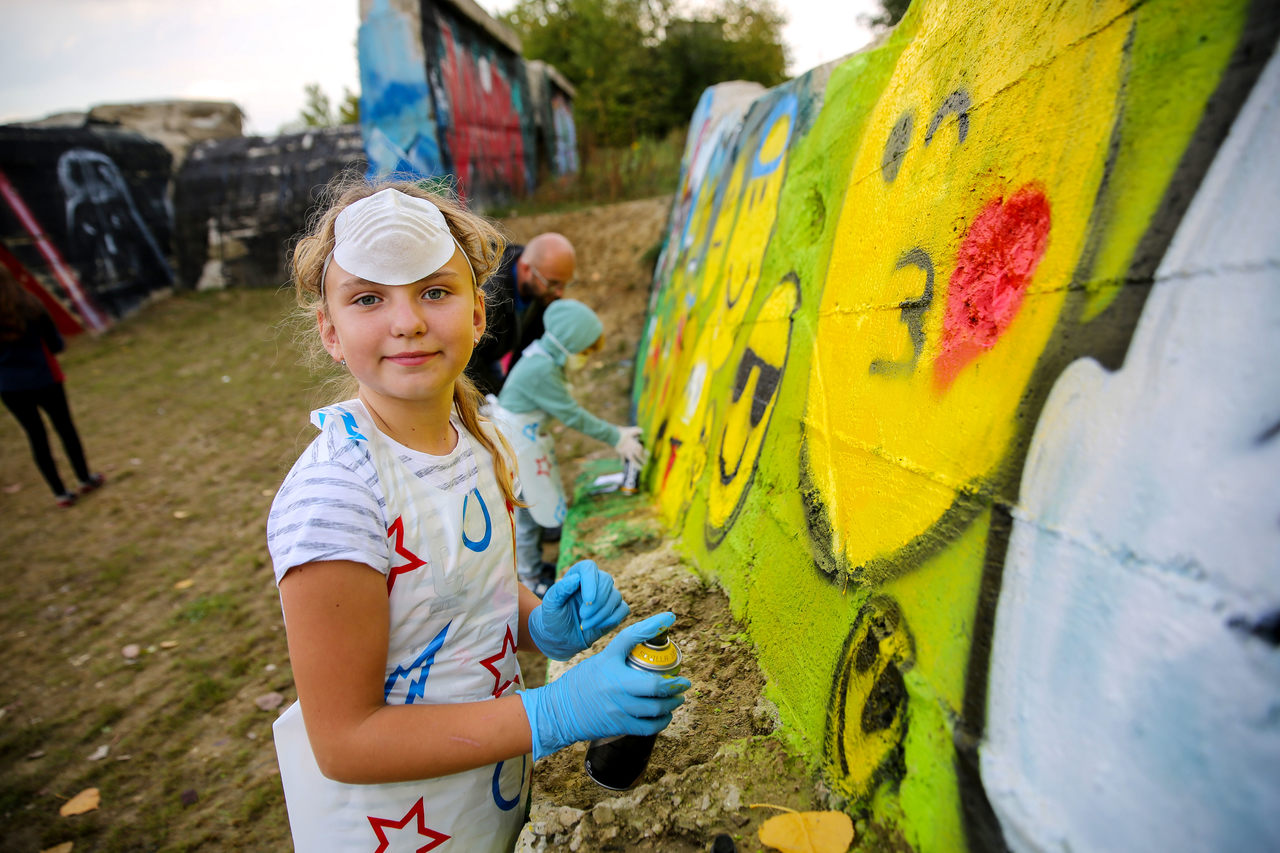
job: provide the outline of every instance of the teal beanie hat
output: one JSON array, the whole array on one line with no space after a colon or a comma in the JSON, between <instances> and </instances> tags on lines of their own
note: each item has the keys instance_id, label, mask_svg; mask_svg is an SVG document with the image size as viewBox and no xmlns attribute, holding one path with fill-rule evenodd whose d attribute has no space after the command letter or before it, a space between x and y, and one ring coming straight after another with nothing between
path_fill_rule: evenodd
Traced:
<instances>
[{"instance_id":1,"label":"teal beanie hat","mask_svg":"<svg viewBox=\"0 0 1280 853\"><path fill-rule=\"evenodd\" d=\"M543 321L546 335L555 339L545 347L557 363L561 363L566 354L577 354L593 344L603 334L603 324L592 310L582 302L571 299L558 299L550 304L544 312Z\"/></svg>"}]
</instances>

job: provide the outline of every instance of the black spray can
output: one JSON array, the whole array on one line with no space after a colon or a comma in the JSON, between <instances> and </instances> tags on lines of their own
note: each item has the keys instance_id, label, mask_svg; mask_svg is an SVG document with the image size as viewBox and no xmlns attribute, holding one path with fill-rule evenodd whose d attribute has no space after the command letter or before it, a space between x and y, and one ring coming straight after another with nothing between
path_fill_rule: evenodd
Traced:
<instances>
[{"instance_id":1,"label":"black spray can","mask_svg":"<svg viewBox=\"0 0 1280 853\"><path fill-rule=\"evenodd\" d=\"M589 777L599 785L612 790L625 790L636 784L645 772L657 735L622 735L590 741L585 760L585 769ZM638 670L657 673L665 677L672 677L678 674L682 660L681 652L664 632L655 637L635 646L628 655L627 664Z\"/></svg>"},{"instance_id":2,"label":"black spray can","mask_svg":"<svg viewBox=\"0 0 1280 853\"><path fill-rule=\"evenodd\" d=\"M620 490L623 494L636 494L638 491L638 484L642 466L628 459L624 461L623 478Z\"/></svg>"}]
</instances>

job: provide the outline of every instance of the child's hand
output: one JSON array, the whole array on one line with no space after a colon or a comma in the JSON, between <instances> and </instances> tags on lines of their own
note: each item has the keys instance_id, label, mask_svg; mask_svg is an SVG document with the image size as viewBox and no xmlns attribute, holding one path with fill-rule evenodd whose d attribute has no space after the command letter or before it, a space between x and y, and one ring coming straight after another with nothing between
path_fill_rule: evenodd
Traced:
<instances>
[{"instance_id":1,"label":"child's hand","mask_svg":"<svg viewBox=\"0 0 1280 853\"><path fill-rule=\"evenodd\" d=\"M545 594L540 605L531 612L528 622L530 637L544 654L556 660L567 660L590 646L624 620L631 613L609 574L599 569L593 561L575 563Z\"/></svg>"},{"instance_id":2,"label":"child's hand","mask_svg":"<svg viewBox=\"0 0 1280 853\"><path fill-rule=\"evenodd\" d=\"M692 684L683 677L666 677L632 668L626 664L627 655L634 646L668 629L675 621L673 613L658 614L624 629L600 652L575 665L554 681L542 687L520 692L532 733L533 754L535 761L577 741L620 735L650 735L658 733L670 723L672 711L683 703L683 693Z\"/></svg>"},{"instance_id":3,"label":"child's hand","mask_svg":"<svg viewBox=\"0 0 1280 853\"><path fill-rule=\"evenodd\" d=\"M638 466L643 466L645 462L645 451L641 439L641 428L635 426L619 427L620 436L614 447L624 459Z\"/></svg>"}]
</instances>

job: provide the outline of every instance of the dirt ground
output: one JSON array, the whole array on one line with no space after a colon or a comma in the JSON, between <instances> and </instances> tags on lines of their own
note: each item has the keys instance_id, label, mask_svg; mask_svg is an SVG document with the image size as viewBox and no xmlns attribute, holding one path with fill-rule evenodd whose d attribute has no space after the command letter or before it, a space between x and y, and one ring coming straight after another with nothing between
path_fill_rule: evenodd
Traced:
<instances>
[{"instance_id":1,"label":"dirt ground","mask_svg":"<svg viewBox=\"0 0 1280 853\"><path fill-rule=\"evenodd\" d=\"M614 453L593 440L559 427L554 432L567 486L577 488L562 549L547 547L546 558L558 558L561 572L578 559L590 558L613 575L637 618L670 609L678 618L671 635L685 656L682 671L695 684L667 730L658 739L646 774L632 791L614 793L593 783L583 770L586 746L580 743L542 761L534 769L533 808L518 850L702 851L709 850L717 835L728 835L740 850L762 850L754 829L777 810L749 806L764 802L802 810L818 808L819 791L801 762L789 757L775 737L776 711L762 696L764 682L742 627L733 618L723 592L705 583L681 557L645 497L585 493L594 475L619 469ZM560 230L574 242L579 258L579 281L567 295L584 301L600 315L609 343L574 380L575 395L596 414L617 422L628 422L633 363L645 319L651 272L671 202L665 197L570 213L515 219L506 223L514 239L523 240L542 230ZM540 662L532 661L524 666L532 683L541 673ZM572 663L552 665L551 676Z\"/></svg>"},{"instance_id":2,"label":"dirt ground","mask_svg":"<svg viewBox=\"0 0 1280 853\"><path fill-rule=\"evenodd\" d=\"M94 466L108 473L108 486L70 510L55 510L11 419L0 428L0 635L5 639L7 677L0 686L0 850L288 850L288 832L269 724L294 698L278 603L263 543L263 526L273 490L310 437L304 413L318 402L314 379L301 372L288 328L279 322L289 303L280 293L183 294L159 301L97 339L75 339L64 358L72 404ZM668 608L678 615L672 636L685 654L683 672L695 685L658 744L643 782L628 792L608 792L585 777L581 743L542 761L534 769L534 804L519 850L690 851L716 849L763 850L754 830L776 811L758 802L801 810L823 808L823 786L783 746L748 640L722 593L685 564L645 497L578 492L562 542L546 550L563 568L589 556L614 576L637 619ZM561 230L577 246L579 278L568 294L592 306L603 319L609 343L574 380L577 397L602 418L626 422L636 346L643 329L650 275L671 199L664 197L572 212L507 219L503 224L517 242L545 230ZM612 449L561 428L556 441L566 482L578 486L620 466ZM58 809L88 787L100 791L99 808L66 817ZM522 654L526 684L537 685L546 677L545 661Z\"/></svg>"}]
</instances>

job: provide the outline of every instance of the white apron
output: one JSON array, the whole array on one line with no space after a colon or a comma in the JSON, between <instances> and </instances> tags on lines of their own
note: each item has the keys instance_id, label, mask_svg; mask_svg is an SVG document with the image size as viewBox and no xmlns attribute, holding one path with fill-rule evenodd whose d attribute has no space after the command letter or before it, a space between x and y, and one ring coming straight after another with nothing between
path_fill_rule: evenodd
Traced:
<instances>
[{"instance_id":1,"label":"white apron","mask_svg":"<svg viewBox=\"0 0 1280 853\"><path fill-rule=\"evenodd\" d=\"M478 487L466 495L442 491L415 477L357 400L312 412L313 424L367 445L386 496L389 544L395 556L387 580L390 605L390 629L384 694L387 704L434 704L483 700L510 694L522 685L516 654L519 614L511 513L494 476L491 456L455 421L460 441L471 441L479 471ZM412 782L360 785L336 782L321 775L307 738L299 706L296 702L274 723L273 729L295 850L377 853L384 851L510 851L527 814L532 758L526 756L438 778Z\"/></svg>"},{"instance_id":2,"label":"white apron","mask_svg":"<svg viewBox=\"0 0 1280 853\"><path fill-rule=\"evenodd\" d=\"M524 413L513 413L494 403L490 408L491 416L511 444L517 460L523 500L528 504L529 512L537 523L544 527L556 527L562 524L567 514L568 505L554 448L554 437L544 428L549 416L540 410Z\"/></svg>"}]
</instances>

